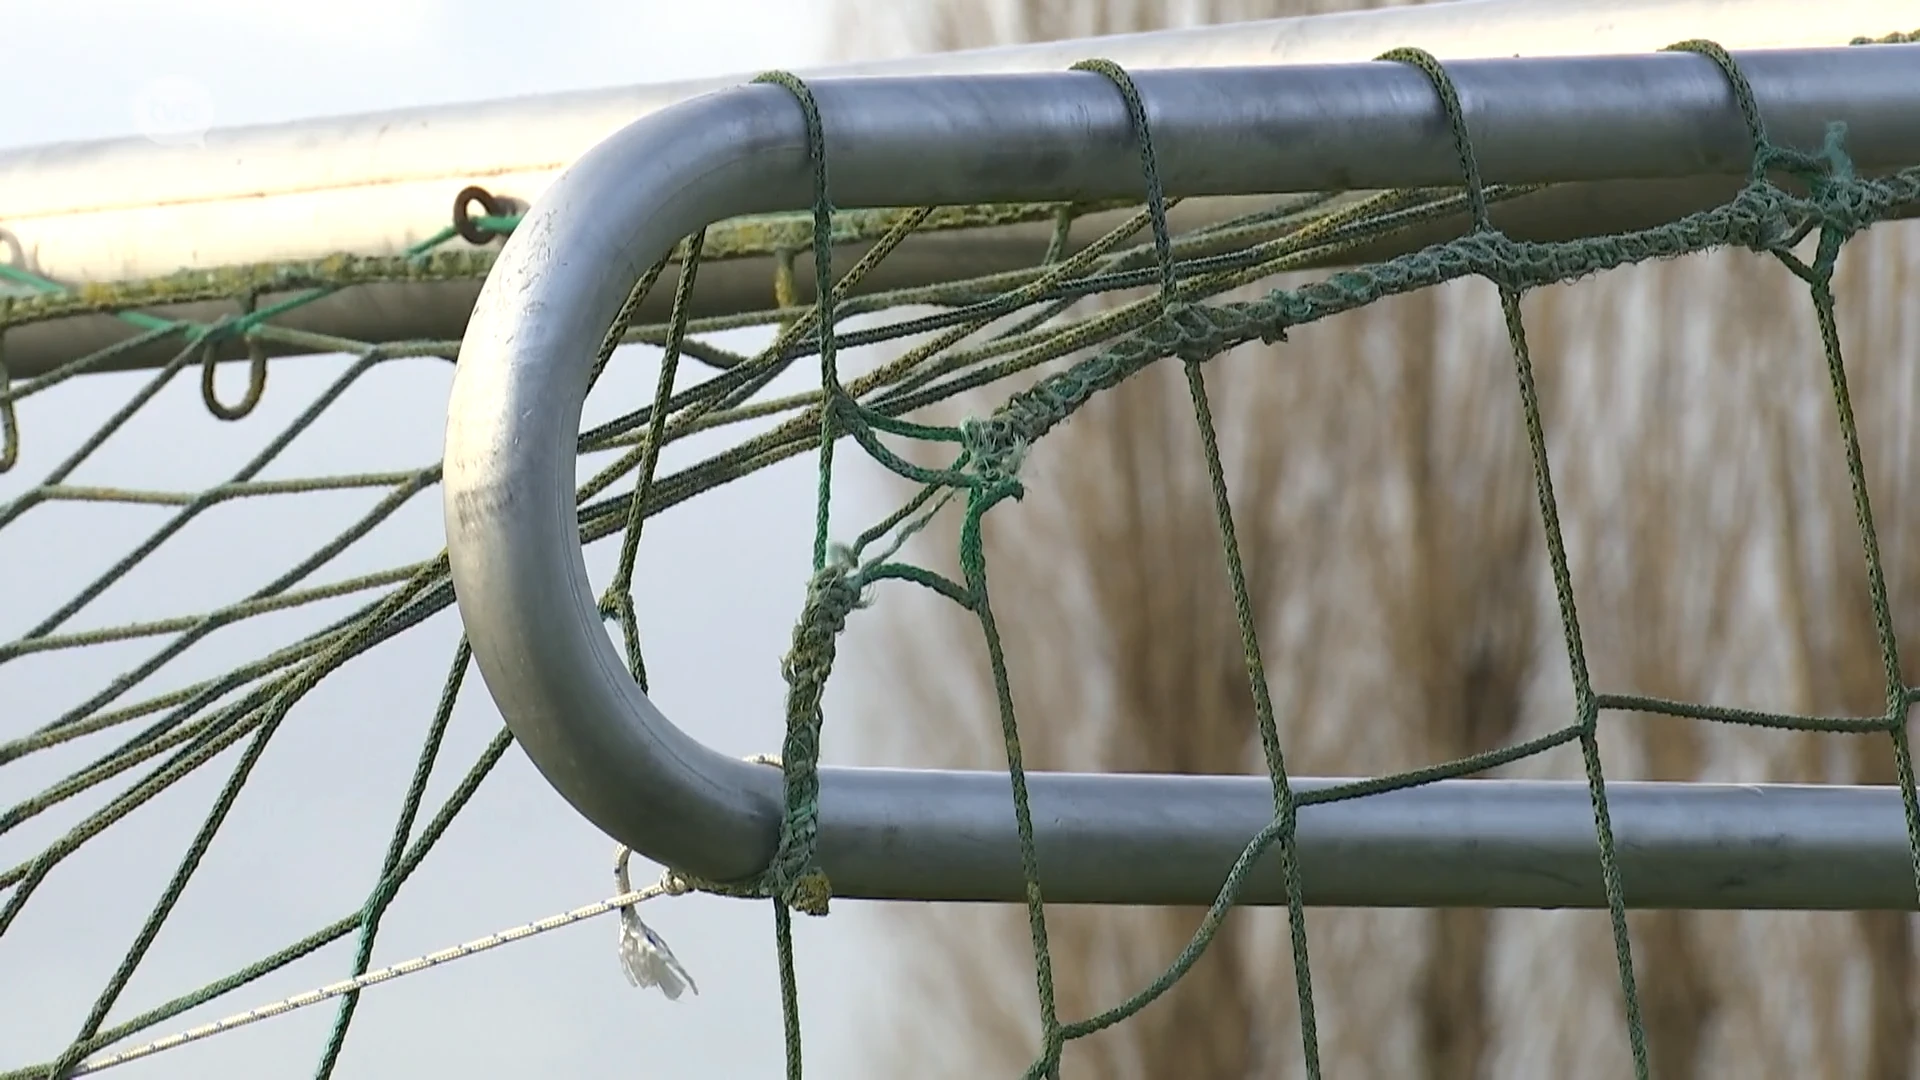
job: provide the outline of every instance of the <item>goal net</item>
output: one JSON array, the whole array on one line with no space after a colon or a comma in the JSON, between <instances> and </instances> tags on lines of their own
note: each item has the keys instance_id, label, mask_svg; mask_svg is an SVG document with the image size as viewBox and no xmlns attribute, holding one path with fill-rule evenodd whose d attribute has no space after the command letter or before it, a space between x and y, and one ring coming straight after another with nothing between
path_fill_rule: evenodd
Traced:
<instances>
[{"instance_id":1,"label":"goal net","mask_svg":"<svg viewBox=\"0 0 1920 1080\"><path fill-rule=\"evenodd\" d=\"M405 243L332 250L304 216L293 256L240 266L121 251L122 276L67 273L63 250L103 252L130 218L59 219L0 266L0 546L6 602L0 616L1 778L0 934L57 934L109 973L43 1060L9 1053L7 1080L97 1072L325 1001L319 1074L332 1073L365 988L599 914L617 917L627 978L681 996L701 979L643 919L652 896L703 893L771 902L789 1075L801 1067L792 913L827 914L834 898L1019 903L1030 933L1040 1042L1028 1076L1056 1076L1071 1042L1133 1018L1179 982L1239 904L1285 908L1303 1074L1322 1074L1309 907L1592 907L1609 914L1625 1044L1638 1076L1650 1068L1630 908L1912 909L1920 870L1900 639L1834 282L1850 243L1920 209L1920 133L1911 118L1920 47L1867 26L1858 45L1767 53L1689 40L1662 54L1486 62L1397 48L1371 64L1264 68L1091 61L1054 74L818 80L781 75L664 110L603 141L535 199L503 183L438 192L444 224L416 212L421 192L385 192L410 217ZM1568 693L1562 722L1473 753L1367 778L1305 778L1289 766L1289 690L1269 677L1271 632L1238 537L1246 519L1214 418L1213 359L1385 300L1482 279L1503 331ZM1798 283L1847 481L1882 707L1855 715L1810 715L1697 701L1595 681L1555 479L1563 460L1541 398L1526 297L1637 263L1715 254L1768 262ZM1217 564L1266 777L1054 774L1025 766L1016 650L999 618L991 530L1048 492L1032 475L1050 440L1122 383L1163 369L1179 392L1212 511L1209 545L1163 555ZM396 680L432 656L438 686L392 692L423 716L410 760L384 767L400 793L350 908L191 987L149 993L140 972L219 844L255 817L259 854L299 861L274 824L280 785L361 769L353 733L400 722L382 697L328 697L343 675ZM782 659L737 652L783 680L780 741L755 758L668 714L711 708L660 659L680 613L653 614L639 559L682 508L791 462L811 465L808 544ZM494 771L521 750L567 802L620 845L613 898L411 960L374 962L387 911ZM985 666L1004 767L998 774L823 767L841 632L910 590L956 609L977 635L949 659ZM1623 712L1890 742L1895 770L1878 788L1610 784L1600 735ZM1160 975L1111 1008L1069 1016L1057 997L1048 922L1062 902L1204 907L1191 943ZM60 876L152 811L199 800L150 890L59 892ZM182 460L156 411L194 396L222 423L217 460ZM320 986L289 966L352 940L346 979L258 1007L246 988ZM1557 748L1579 754L1584 780L1555 784L1483 777ZM137 908L124 934L101 944L80 915L38 914L54 898ZM875 515L844 494L850 467L890 477L900 501ZM385 399L444 391L455 360L445 435ZM750 573L728 540L697 536L713 563L676 571L692 580ZM455 717L490 698L507 723L464 738ZM27 155L0 173L6 191L62 163ZM144 507L139 527L103 529L100 506ZM660 884L633 889L631 855L660 864ZM1089 574L1154 572L1121 566L1062 569L1062 591ZM692 196L678 156L714 167ZM445 515L445 551L412 543Z\"/></svg>"}]
</instances>

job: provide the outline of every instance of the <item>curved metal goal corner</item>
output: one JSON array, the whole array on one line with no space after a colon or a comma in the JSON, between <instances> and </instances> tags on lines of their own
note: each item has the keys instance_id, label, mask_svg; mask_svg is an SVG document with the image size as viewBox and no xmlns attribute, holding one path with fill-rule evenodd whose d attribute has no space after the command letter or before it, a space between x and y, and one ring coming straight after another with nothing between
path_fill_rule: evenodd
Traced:
<instances>
[{"instance_id":1,"label":"curved metal goal corner","mask_svg":"<svg viewBox=\"0 0 1920 1080\"><path fill-rule=\"evenodd\" d=\"M662 715L628 674L607 635L587 580L573 491L579 424L597 347L640 277L686 237L719 220L813 205L813 166L806 117L787 88L752 84L691 100L635 122L582 157L539 200L506 244L471 317L449 406L444 481L448 551L462 619L482 675L510 728L548 781L591 822L642 855L708 881L742 881L766 869L781 838L783 798L780 772L717 754ZM818 81L811 86L838 209L1139 199L1142 183L1133 116L1108 77L1072 72ZM1753 156L1749 132L1726 73L1704 55L1671 54L1461 61L1447 66L1485 183L1580 186L1578 205L1663 221L1699 209L1675 180L1743 177ZM1461 166L1447 114L1428 76L1405 63L1139 71L1132 75L1168 198L1458 186ZM1628 904L1645 907L1914 909L1914 879L1902 797L1897 789L1827 786L1610 783L1606 796ZM1295 843L1307 903L1333 905L1603 907L1592 795L1585 783L1454 779L1301 808ZM1249 840L1274 818L1273 789L1263 777L1028 774L1041 888L1053 902L1207 905ZM1018 901L1026 894L1007 774L820 767L817 855L838 896L884 899ZM1841 121L1851 162L1864 172L1920 162L1920 45L1754 52L1736 55L1774 142L1816 150ZM1288 895L1278 859L1269 854L1246 880L1240 902L1282 904ZM1296 793L1341 781L1293 778Z\"/></svg>"}]
</instances>

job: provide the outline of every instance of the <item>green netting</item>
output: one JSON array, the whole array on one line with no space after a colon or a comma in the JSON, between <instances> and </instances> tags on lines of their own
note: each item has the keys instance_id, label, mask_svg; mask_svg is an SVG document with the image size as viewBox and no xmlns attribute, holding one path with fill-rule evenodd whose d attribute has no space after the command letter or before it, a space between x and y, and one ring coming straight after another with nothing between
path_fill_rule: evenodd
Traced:
<instances>
[{"instance_id":1,"label":"green netting","mask_svg":"<svg viewBox=\"0 0 1920 1080\"><path fill-rule=\"evenodd\" d=\"M927 587L977 617L992 667L1021 843L1043 1039L1029 1076L1057 1076L1065 1043L1127 1019L1170 988L1207 948L1251 866L1271 853L1286 871L1303 1056L1309 1076L1320 1075L1300 876L1291 846L1298 807L1475 773L1571 743L1585 758L1635 1074L1648 1068L1596 734L1602 712L1622 710L1825 732L1880 733L1893 740L1910 837L1920 837L1920 817L1903 719L1914 692L1903 684L1830 292L1835 260L1849 237L1920 202L1920 166L1875 178L1856 174L1838 124L1815 153L1771 143L1737 67L1716 45L1683 43L1721 65L1740 99L1755 147L1750 180L1726 205L1635 233L1548 244L1515 242L1493 226L1488 207L1527 189L1483 185L1446 71L1417 49L1387 54L1427 73L1454 124L1463 188L1287 198L1257 212L1178 235L1170 230L1145 114L1125 72L1102 61L1080 65L1109 77L1129 107L1142 158L1145 202L1127 221L1069 257L1070 229L1096 207L1048 205L835 212L819 117L803 82L776 74L807 112L818 198L812 214L717 223L645 274L597 357L596 380L624 342L661 346L664 355L655 399L580 434L580 453L617 455L578 489L582 542L622 538L618 568L600 606L622 633L635 679L647 682L631 589L641 528L653 515L775 462L817 450L821 488L811 577L783 671L789 685L782 767L788 809L774 861L756 881L712 883L670 873L667 887L773 900L791 1077L801 1073L789 909L824 915L833 887L813 860L822 697L847 618L894 581ZM0 364L1 467L19 458L21 404L61 381L110 365L127 349L172 340L179 350L98 432L0 513L1 529L39 505L72 500L174 506L169 521L0 653L0 659L144 638L165 644L76 707L0 745L0 766L85 738L121 739L81 769L0 813L0 834L136 769L137 779L26 863L0 870L2 935L63 859L237 743L244 749L125 957L59 1059L0 1073L0 1080L68 1075L90 1055L249 983L345 936L357 938L353 973L365 973L385 909L512 744L501 730L423 826L424 796L470 657L460 644L364 907L220 980L110 1027L111 1013L292 705L350 659L409 630L453 601L444 555L319 587L306 583L330 561L439 480L439 469L265 482L255 477L373 367L407 357L453 357L457 341L362 343L289 330L274 319L332 290L396 281L480 279L491 256L437 251L456 232L451 226L402 257L191 273L76 291L3 267L0 272L39 295L0 301L0 329L87 313L115 313L140 331L127 341L11 387ZM1205 361L1247 341L1283 342L1289 330L1381 299L1476 275L1497 284L1513 353L1576 704L1572 721L1549 735L1482 755L1301 796L1292 793L1243 573L1207 394ZM1737 247L1774 257L1806 283L1830 368L1885 676L1885 713L1867 718L1772 714L1596 691L1586 665L1519 300L1525 291L1641 261ZM1250 840L1189 945L1160 978L1115 1009L1083 1020L1058 1016L1015 711L989 593L981 524L990 510L1023 494L1019 469L1029 448L1100 392L1168 358L1183 364L1208 469L1274 803L1273 820ZM230 407L213 396L211 345L231 338L358 358L228 483L188 493L71 486L65 481L174 377L199 363L207 405L223 419L245 417L266 392L267 361L256 347L246 396ZM243 601L188 617L78 633L62 628L196 516L224 502L352 488L383 489L379 505ZM909 290L859 292L860 282L913 232L1053 221L1056 239L1043 263L1027 270ZM139 687L212 631L277 611L350 595L368 597L355 613L219 676L142 698ZM687 316L702 262L812 249L817 305L795 306L789 261L775 284L776 307L712 319ZM827 511L836 450L847 440L919 490L895 512L840 546ZM1450 242L1243 301L1221 297L1465 211L1474 227ZM657 476L661 447L699 432L766 418L779 423L680 470ZM958 579L899 557L905 540L946 512L959 513ZM991 414L954 427L914 419L930 405L1044 370ZM237 298L245 314L210 326L165 321L134 310L171 301ZM640 304L677 258L681 271L667 324L632 325ZM773 343L753 356L718 349L702 336L744 326L778 327ZM811 358L821 365L818 391L779 398L764 393L778 375ZM894 342L898 353L856 379L840 377L838 352ZM345 993L315 1075L332 1073L358 998ZM868 254L835 281L832 246L872 240ZM693 361L712 374L676 393L680 365ZM1077 301L1143 287L1149 294L1088 308ZM298 299L259 309L253 297L308 288ZM474 224L504 234L518 219L494 215ZM852 315L889 316L862 330L841 329ZM932 451L951 459L944 469L915 463Z\"/></svg>"}]
</instances>

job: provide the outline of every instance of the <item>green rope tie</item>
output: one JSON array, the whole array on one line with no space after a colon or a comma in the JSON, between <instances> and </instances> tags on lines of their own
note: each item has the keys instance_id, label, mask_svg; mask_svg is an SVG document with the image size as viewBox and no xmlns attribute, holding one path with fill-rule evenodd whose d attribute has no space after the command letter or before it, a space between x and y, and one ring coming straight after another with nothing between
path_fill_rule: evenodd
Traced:
<instances>
[{"instance_id":1,"label":"green rope tie","mask_svg":"<svg viewBox=\"0 0 1920 1080\"><path fill-rule=\"evenodd\" d=\"M833 450L840 422L853 410L836 371L832 266L833 218L825 140L817 105L807 83L789 73L775 70L753 80L782 87L792 96L804 116L814 195L812 248L816 305L811 325L821 362L820 457L813 572L790 652L781 667L788 686L782 762L784 814L776 851L769 865L755 880L742 886L711 886L720 892L773 896L779 908L793 907L812 915L825 915L831 893L829 883L816 864L819 738L823 723L821 700L834 657L836 639L860 597L850 558L830 551L829 514ZM791 258L783 253L778 264L787 272L776 279L776 287L791 299ZM784 929L780 934L783 965L790 946ZM808 329L794 323L788 333Z\"/></svg>"},{"instance_id":2,"label":"green rope tie","mask_svg":"<svg viewBox=\"0 0 1920 1080\"><path fill-rule=\"evenodd\" d=\"M831 892L829 880L816 864L819 805L818 759L823 718L821 703L836 654L836 644L851 612L862 604L862 589L850 551L840 548L810 580L805 606L793 633L791 647L781 666L787 684L786 729L781 758L787 805L778 846L761 882L765 891L806 914L826 915Z\"/></svg>"}]
</instances>

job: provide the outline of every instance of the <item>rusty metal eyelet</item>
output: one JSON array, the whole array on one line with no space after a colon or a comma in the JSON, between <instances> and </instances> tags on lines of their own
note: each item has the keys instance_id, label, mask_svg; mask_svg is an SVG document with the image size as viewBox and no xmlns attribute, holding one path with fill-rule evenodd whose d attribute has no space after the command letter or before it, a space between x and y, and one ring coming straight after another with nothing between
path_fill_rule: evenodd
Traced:
<instances>
[{"instance_id":1,"label":"rusty metal eyelet","mask_svg":"<svg viewBox=\"0 0 1920 1080\"><path fill-rule=\"evenodd\" d=\"M510 201L497 197L485 189L476 185L464 188L455 196L453 212L453 227L459 236L475 246L486 246L499 234L476 223L470 215L470 208L475 202L481 206L484 216L503 217L512 213L514 209Z\"/></svg>"}]
</instances>

